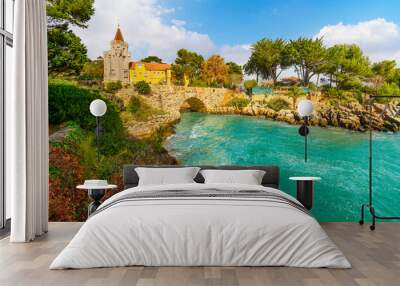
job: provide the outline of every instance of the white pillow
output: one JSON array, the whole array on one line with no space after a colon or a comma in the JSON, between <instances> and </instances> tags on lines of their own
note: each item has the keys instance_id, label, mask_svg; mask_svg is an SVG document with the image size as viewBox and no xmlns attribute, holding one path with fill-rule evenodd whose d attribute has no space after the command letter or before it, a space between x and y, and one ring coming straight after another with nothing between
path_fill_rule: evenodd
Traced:
<instances>
[{"instance_id":1,"label":"white pillow","mask_svg":"<svg viewBox=\"0 0 400 286\"><path fill-rule=\"evenodd\" d=\"M176 184L195 183L194 179L199 172L200 168L196 167L169 168L154 168L138 167L134 169L138 175L139 179L138 185L141 186L155 185Z\"/></svg>"},{"instance_id":2,"label":"white pillow","mask_svg":"<svg viewBox=\"0 0 400 286\"><path fill-rule=\"evenodd\" d=\"M205 180L205 184L216 183L227 183L240 184L257 185L261 185L264 176L266 172L261 170L219 170L208 169L200 171Z\"/></svg>"}]
</instances>

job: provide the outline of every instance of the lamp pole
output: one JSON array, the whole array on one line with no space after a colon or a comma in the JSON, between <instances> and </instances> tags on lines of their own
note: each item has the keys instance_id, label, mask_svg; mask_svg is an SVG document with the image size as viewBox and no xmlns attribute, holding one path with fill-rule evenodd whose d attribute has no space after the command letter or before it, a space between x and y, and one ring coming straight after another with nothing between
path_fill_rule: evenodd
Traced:
<instances>
[{"instance_id":1,"label":"lamp pole","mask_svg":"<svg viewBox=\"0 0 400 286\"><path fill-rule=\"evenodd\" d=\"M97 158L98 163L100 160L99 144L100 132L100 117L98 116L96 116L96 142Z\"/></svg>"},{"instance_id":2,"label":"lamp pole","mask_svg":"<svg viewBox=\"0 0 400 286\"><path fill-rule=\"evenodd\" d=\"M400 95L392 95L388 96L382 95L370 95L368 102L368 112L369 118L368 122L369 140L369 185L368 183L369 191L369 197L368 204L362 204L361 209L361 219L359 222L360 226L364 224L364 214L365 208L369 210L372 218L372 223L370 226L370 230L375 230L376 219L385 220L399 220L400 216L387 216L377 215L376 211L373 205L373 140L372 113L373 105L375 99L387 99L400 98ZM386 110L386 105L385 107L380 116L383 116ZM396 116L398 113L396 111Z\"/></svg>"},{"instance_id":3,"label":"lamp pole","mask_svg":"<svg viewBox=\"0 0 400 286\"><path fill-rule=\"evenodd\" d=\"M307 139L309 131L308 124L309 117L312 113L314 108L311 100L303 100L299 103L298 107L298 111L299 115L303 118L304 122L302 126L299 129L299 134L304 137L304 159L306 163L308 159L308 148L307 143L308 143Z\"/></svg>"},{"instance_id":4,"label":"lamp pole","mask_svg":"<svg viewBox=\"0 0 400 286\"><path fill-rule=\"evenodd\" d=\"M308 127L308 118L306 115L304 118L305 134L304 138L305 142L305 151L304 149L305 162L307 162L307 137L309 132Z\"/></svg>"},{"instance_id":5,"label":"lamp pole","mask_svg":"<svg viewBox=\"0 0 400 286\"><path fill-rule=\"evenodd\" d=\"M95 116L96 120L96 128L95 132L96 136L97 159L98 163L100 160L100 153L99 149L100 137L104 131L105 130L101 128L100 123L100 117L104 115L105 114L107 110L107 106L105 102L103 100L99 99L94 99L91 103L89 108L92 115Z\"/></svg>"}]
</instances>

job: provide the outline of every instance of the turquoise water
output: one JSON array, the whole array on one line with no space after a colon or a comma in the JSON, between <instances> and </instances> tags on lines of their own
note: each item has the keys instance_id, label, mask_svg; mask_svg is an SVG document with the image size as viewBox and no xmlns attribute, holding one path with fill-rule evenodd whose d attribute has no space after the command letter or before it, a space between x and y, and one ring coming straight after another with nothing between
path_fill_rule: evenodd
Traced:
<instances>
[{"instance_id":1,"label":"turquoise water","mask_svg":"<svg viewBox=\"0 0 400 286\"><path fill-rule=\"evenodd\" d=\"M323 179L315 184L315 198L313 212L319 221L359 221L360 205L368 201L368 135L335 128L325 128L311 127L309 141L309 161L304 164L304 140L297 132L298 126L293 126L260 118L231 115L213 115L198 113L183 113L181 122L176 126L176 133L167 140L166 149L184 164L204 164L221 165L225 164L240 165L275 164L281 167L281 183L280 188L291 195L295 195L295 183L287 179L291 176L319 176ZM384 215L398 215L400 211L400 138L398 134L374 133L374 195L375 200L374 204L379 214Z\"/></svg>"}]
</instances>

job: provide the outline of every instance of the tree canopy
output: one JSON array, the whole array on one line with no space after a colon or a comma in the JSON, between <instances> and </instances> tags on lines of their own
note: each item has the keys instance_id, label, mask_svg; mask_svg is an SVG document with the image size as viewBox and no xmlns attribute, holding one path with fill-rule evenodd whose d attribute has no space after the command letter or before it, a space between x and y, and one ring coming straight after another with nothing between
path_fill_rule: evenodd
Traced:
<instances>
[{"instance_id":1,"label":"tree canopy","mask_svg":"<svg viewBox=\"0 0 400 286\"><path fill-rule=\"evenodd\" d=\"M243 73L242 67L236 63L231 61L232 62L227 62L228 69L228 73L231 75L233 74L237 74L242 75Z\"/></svg>"},{"instance_id":2,"label":"tree canopy","mask_svg":"<svg viewBox=\"0 0 400 286\"><path fill-rule=\"evenodd\" d=\"M162 59L156 56L149 56L147 57L142 59L141 61L144 62L151 63L149 62L163 63Z\"/></svg>"},{"instance_id":3,"label":"tree canopy","mask_svg":"<svg viewBox=\"0 0 400 286\"><path fill-rule=\"evenodd\" d=\"M201 72L203 80L209 85L220 85L228 82L228 73L229 69L227 64L225 64L224 60L221 56L217 55L214 55L202 63L202 68Z\"/></svg>"},{"instance_id":4,"label":"tree canopy","mask_svg":"<svg viewBox=\"0 0 400 286\"><path fill-rule=\"evenodd\" d=\"M324 84L324 88L329 90L332 95L342 91L352 91L359 95L362 92L371 92L371 83L377 93L384 94L394 94L400 92L400 71L395 60L385 60L372 64L368 57L365 55L360 47L354 44L340 44L327 48L325 46L322 38L305 38L301 37L297 39L287 41L280 39L273 40L265 38L258 41L251 46L251 54L247 62L243 67L246 74L251 75L255 75L257 79L257 84L259 78L266 80L271 79L276 85L281 72L285 69L291 67L296 71L302 85L310 87L316 86L313 81L316 75L316 85L319 86L319 79L321 75L324 82L329 84ZM289 95L295 100L299 93L297 87L290 91Z\"/></svg>"},{"instance_id":5,"label":"tree canopy","mask_svg":"<svg viewBox=\"0 0 400 286\"><path fill-rule=\"evenodd\" d=\"M295 85L291 87L289 91L288 96L292 98L292 107L295 111L296 107L297 99L305 94L303 89L300 87L296 85Z\"/></svg>"},{"instance_id":6,"label":"tree canopy","mask_svg":"<svg viewBox=\"0 0 400 286\"><path fill-rule=\"evenodd\" d=\"M287 44L284 40L280 39L273 40L264 38L255 43L252 47L252 53L248 63L246 64L245 69L246 73L251 74L255 74L262 77L264 79L272 79L275 84L277 82L278 78L282 71L290 66L289 58L287 51Z\"/></svg>"},{"instance_id":7,"label":"tree canopy","mask_svg":"<svg viewBox=\"0 0 400 286\"><path fill-rule=\"evenodd\" d=\"M95 0L47 0L46 7L48 19L48 23L49 27L59 26L63 26L71 24L82 28L86 28L88 22L95 11L93 5Z\"/></svg>"},{"instance_id":8,"label":"tree canopy","mask_svg":"<svg viewBox=\"0 0 400 286\"><path fill-rule=\"evenodd\" d=\"M228 67L228 74L230 87L234 88L240 86L243 80L243 70L241 66L236 63L231 61L226 64Z\"/></svg>"},{"instance_id":9,"label":"tree canopy","mask_svg":"<svg viewBox=\"0 0 400 286\"><path fill-rule=\"evenodd\" d=\"M371 74L370 63L369 59L363 55L362 50L356 45L350 45L342 44L340 45L335 45L327 50L327 60L324 66L321 70L325 72L330 78L331 83L335 83L337 88L344 88L345 86L352 87L361 85L363 79Z\"/></svg>"},{"instance_id":10,"label":"tree canopy","mask_svg":"<svg viewBox=\"0 0 400 286\"><path fill-rule=\"evenodd\" d=\"M81 28L86 28L87 24L94 12L94 0L47 0L46 5L48 24L48 57L49 73L56 76L60 74L75 75L79 75L85 63L89 60L87 56L87 49L78 36L76 36L70 28L70 24Z\"/></svg>"},{"instance_id":11,"label":"tree canopy","mask_svg":"<svg viewBox=\"0 0 400 286\"><path fill-rule=\"evenodd\" d=\"M189 80L189 83L192 83L193 81L201 78L201 73L202 63L204 62L204 58L200 55L194 52L192 52L186 49L180 49L177 53L177 57L174 64L172 66L172 71L174 78L177 83L184 83L185 79Z\"/></svg>"},{"instance_id":12,"label":"tree canopy","mask_svg":"<svg viewBox=\"0 0 400 286\"><path fill-rule=\"evenodd\" d=\"M71 30L68 30L64 25L59 27L55 27L48 30L48 65L49 73L56 76L61 74L66 75L78 75L87 61L88 61L86 47L82 44L81 39L74 34Z\"/></svg>"},{"instance_id":13,"label":"tree canopy","mask_svg":"<svg viewBox=\"0 0 400 286\"><path fill-rule=\"evenodd\" d=\"M261 75L261 69L257 60L256 56L252 53L248 61L244 66L244 70L246 74L251 75L256 75L256 83L258 83L260 75Z\"/></svg>"},{"instance_id":14,"label":"tree canopy","mask_svg":"<svg viewBox=\"0 0 400 286\"><path fill-rule=\"evenodd\" d=\"M245 81L244 82L244 86L247 91L248 94L251 94L252 92L252 88L257 86L257 81L255 80L247 80Z\"/></svg>"},{"instance_id":15,"label":"tree canopy","mask_svg":"<svg viewBox=\"0 0 400 286\"><path fill-rule=\"evenodd\" d=\"M322 67L326 62L326 49L323 43L322 38L313 39L300 37L296 40L290 40L288 47L288 57L289 61L294 67L299 77L304 85L308 86L312 77L319 73Z\"/></svg>"},{"instance_id":16,"label":"tree canopy","mask_svg":"<svg viewBox=\"0 0 400 286\"><path fill-rule=\"evenodd\" d=\"M86 62L83 67L80 74L80 79L87 80L102 80L104 76L104 61L102 57L99 57L95 60Z\"/></svg>"},{"instance_id":17,"label":"tree canopy","mask_svg":"<svg viewBox=\"0 0 400 286\"><path fill-rule=\"evenodd\" d=\"M374 74L378 75L382 77L387 81L391 82L395 79L397 71L397 65L395 60L383 60L383 61L376 63L374 63L372 67L372 72L373 70Z\"/></svg>"}]
</instances>

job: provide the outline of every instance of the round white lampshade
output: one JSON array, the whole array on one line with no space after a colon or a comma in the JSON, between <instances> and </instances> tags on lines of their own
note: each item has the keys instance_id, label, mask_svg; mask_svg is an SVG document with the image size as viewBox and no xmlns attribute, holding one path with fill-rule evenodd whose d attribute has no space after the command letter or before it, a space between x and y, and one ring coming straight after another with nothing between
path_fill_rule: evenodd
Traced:
<instances>
[{"instance_id":1,"label":"round white lampshade","mask_svg":"<svg viewBox=\"0 0 400 286\"><path fill-rule=\"evenodd\" d=\"M314 107L312 101L310 100L302 100L298 105L298 113L303 117L307 117L311 115L313 111Z\"/></svg>"},{"instance_id":2,"label":"round white lampshade","mask_svg":"<svg viewBox=\"0 0 400 286\"><path fill-rule=\"evenodd\" d=\"M90 105L90 110L91 114L97 117L101 117L102 116L106 113L107 109L107 105L106 104L103 100L99 99L96 99L92 101Z\"/></svg>"}]
</instances>

